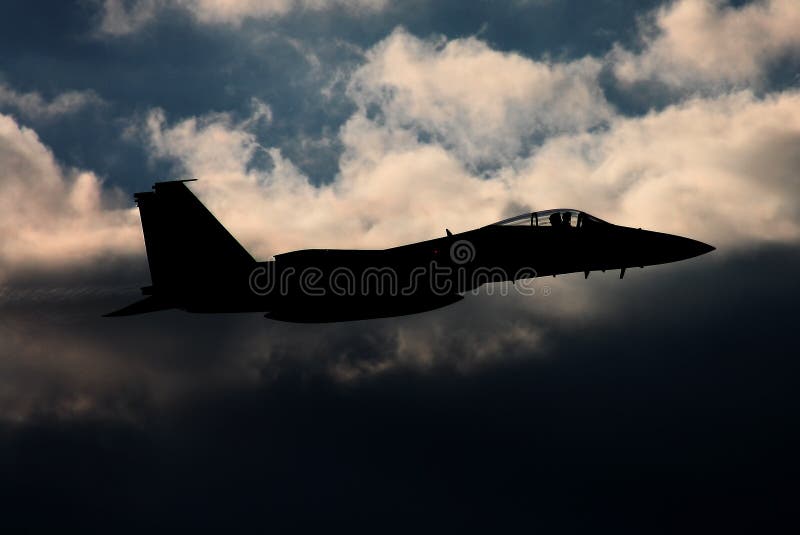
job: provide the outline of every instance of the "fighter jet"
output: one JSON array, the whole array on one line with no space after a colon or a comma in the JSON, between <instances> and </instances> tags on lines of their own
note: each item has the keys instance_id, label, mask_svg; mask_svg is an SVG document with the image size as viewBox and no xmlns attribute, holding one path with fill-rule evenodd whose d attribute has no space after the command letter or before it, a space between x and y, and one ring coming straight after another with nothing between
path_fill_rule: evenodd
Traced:
<instances>
[{"instance_id":1,"label":"fighter jet","mask_svg":"<svg viewBox=\"0 0 800 535\"><path fill-rule=\"evenodd\" d=\"M487 283L530 281L534 278L572 273L618 270L621 279L628 268L668 263L695 257L714 250L710 245L684 237L611 224L585 212L572 209L557 209L526 213L455 235L447 229L444 236L416 243L380 250L306 249L276 255L273 260L257 262L192 193L185 183L192 180L157 182L151 190L133 195L139 208L152 284L141 289L146 298L106 316L126 316L170 309L201 313L258 312L274 320L309 323L346 321L414 314L452 305Z\"/></svg>"}]
</instances>

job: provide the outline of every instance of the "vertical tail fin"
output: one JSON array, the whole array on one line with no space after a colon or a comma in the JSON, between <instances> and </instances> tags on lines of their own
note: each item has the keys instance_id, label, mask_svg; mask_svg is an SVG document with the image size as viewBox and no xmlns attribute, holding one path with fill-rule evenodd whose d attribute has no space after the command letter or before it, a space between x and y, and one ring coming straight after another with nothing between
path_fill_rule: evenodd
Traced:
<instances>
[{"instance_id":1,"label":"vertical tail fin","mask_svg":"<svg viewBox=\"0 0 800 535\"><path fill-rule=\"evenodd\" d=\"M193 194L182 181L155 183L153 191L136 193L134 197L139 207L152 282L152 286L141 288L147 298L105 316L126 316L173 308L201 311L223 311L231 309L229 304L238 302L241 307L243 296L249 296L248 275L255 262L252 257Z\"/></svg>"},{"instance_id":2,"label":"vertical tail fin","mask_svg":"<svg viewBox=\"0 0 800 535\"><path fill-rule=\"evenodd\" d=\"M200 283L204 286L220 281L226 276L250 268L255 261L249 254L185 185L185 180L155 183L152 192L137 193L134 197L139 207L154 293L181 291L189 285Z\"/></svg>"}]
</instances>

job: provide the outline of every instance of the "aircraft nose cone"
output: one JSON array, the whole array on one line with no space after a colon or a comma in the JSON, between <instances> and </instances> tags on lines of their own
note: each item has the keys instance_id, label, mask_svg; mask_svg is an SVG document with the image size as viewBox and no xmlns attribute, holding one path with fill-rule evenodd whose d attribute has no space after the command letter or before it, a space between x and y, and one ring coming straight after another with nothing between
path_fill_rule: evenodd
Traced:
<instances>
[{"instance_id":1,"label":"aircraft nose cone","mask_svg":"<svg viewBox=\"0 0 800 535\"><path fill-rule=\"evenodd\" d=\"M639 231L642 238L638 245L639 262L632 265L650 265L681 261L702 255L715 250L713 246L693 239L675 235L644 231Z\"/></svg>"},{"instance_id":2,"label":"aircraft nose cone","mask_svg":"<svg viewBox=\"0 0 800 535\"><path fill-rule=\"evenodd\" d=\"M681 246L684 258L691 258L705 254L715 250L715 247L699 241L687 238L683 238Z\"/></svg>"},{"instance_id":3,"label":"aircraft nose cone","mask_svg":"<svg viewBox=\"0 0 800 535\"><path fill-rule=\"evenodd\" d=\"M700 255L708 253L713 251L716 249L715 247L705 243L699 242L698 243L700 244L701 248Z\"/></svg>"}]
</instances>

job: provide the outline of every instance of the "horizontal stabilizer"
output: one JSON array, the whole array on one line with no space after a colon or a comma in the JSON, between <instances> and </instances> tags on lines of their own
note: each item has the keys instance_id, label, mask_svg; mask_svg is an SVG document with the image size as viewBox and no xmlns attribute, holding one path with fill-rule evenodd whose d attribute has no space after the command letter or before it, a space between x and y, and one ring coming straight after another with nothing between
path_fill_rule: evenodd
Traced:
<instances>
[{"instance_id":1,"label":"horizontal stabilizer","mask_svg":"<svg viewBox=\"0 0 800 535\"><path fill-rule=\"evenodd\" d=\"M121 309L104 315L104 317L117 317L141 314L175 308L152 295L149 297L131 304Z\"/></svg>"}]
</instances>

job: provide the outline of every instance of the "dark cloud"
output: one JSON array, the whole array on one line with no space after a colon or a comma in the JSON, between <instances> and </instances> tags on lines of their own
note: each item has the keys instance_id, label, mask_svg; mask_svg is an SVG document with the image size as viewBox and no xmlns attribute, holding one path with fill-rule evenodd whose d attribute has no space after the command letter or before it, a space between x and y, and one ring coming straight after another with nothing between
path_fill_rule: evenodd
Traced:
<instances>
[{"instance_id":1,"label":"dark cloud","mask_svg":"<svg viewBox=\"0 0 800 535\"><path fill-rule=\"evenodd\" d=\"M682 264L630 270L622 282L616 272L538 281L538 295L476 295L451 308L403 318L329 325L293 325L264 320L260 315L189 315L178 310L124 319L99 317L137 298L149 279L138 228L115 253L63 266L56 260L9 271L0 282L0 524L8 531L327 530L346 526L370 531L720 532L724 528L770 531L794 519L800 436L794 423L800 405L795 352L798 247L790 232L780 234L785 244L769 244L780 229L754 227L772 219L761 210L766 195L737 194L730 181L719 180L718 197L753 198L754 206L741 206L741 223L725 208L731 247ZM52 229L42 223L71 191L73 168L107 179L101 192L119 185L125 193L149 188L153 180L191 167L192 147L202 141L225 148L224 134L246 133L250 144L280 150L233 161L245 170L296 166L314 184L332 181L344 149L340 129L358 109L347 86L367 52L401 26L412 42L478 35L486 50L516 53L521 59L548 59L559 65L592 55L599 63L618 44L633 56L647 52L635 22L659 2L608 1L398 2L356 18L345 11L298 10L266 20L245 20L242 25L202 24L180 9L167 10L138 31L119 37L99 36L97 2L13 2L3 7L0 18L0 83L16 95L41 94L41 103L57 102L60 95L86 91L103 103L46 120L7 104L1 109L15 133L29 127L32 147L56 155L51 167L63 188L35 203L11 202L41 226L37 240L63 233L70 218L53 218ZM718 154L698 147L709 158L687 167L687 173L722 169L728 176L757 177L772 193L794 192L798 147L787 110L793 109L789 94L778 121L756 130L765 96L795 85L796 55L778 53L759 88L711 114L694 114L664 136L670 122L646 116L648 132L625 117L661 109L687 96L651 78L623 87L604 63L598 85L619 114L632 125L629 137L620 137L619 147L639 147L634 141L690 139L673 151L654 149L672 170L693 144L687 126L758 106L736 125L763 137L763 143L735 144ZM196 118L201 126L221 123L218 139L188 136L177 150L162 149L163 161L143 126L157 108L165 118L156 130L163 135ZM378 133L353 131L356 142L380 137L379 105L363 111ZM87 226L104 245L118 236L102 233L114 225L92 217ZM550 183L519 193L518 206L540 202ZM683 198L664 189L651 195L685 218L676 201ZM422 131L413 148L436 149L438 130ZM798 218L795 204L787 193L778 212L790 224ZM599 158L585 143L586 165L572 174L584 176ZM558 150L543 175L566 170ZM20 231L9 223L2 230L3 246ZM31 184L31 169L22 167L14 183ZM707 216L695 228L714 227L710 209L693 212ZM684 107L706 111L714 100L695 100ZM614 168L601 194L617 187ZM256 122L255 102L270 107ZM475 104L466 96L456 118ZM567 152L585 150L566 138ZM384 196L396 175L384 177ZM475 133L458 122L452 131ZM91 216L107 205L89 205Z\"/></svg>"},{"instance_id":2,"label":"dark cloud","mask_svg":"<svg viewBox=\"0 0 800 535\"><path fill-rule=\"evenodd\" d=\"M386 525L400 529L422 524L428 529L518 525L551 530L664 531L774 525L787 518L794 501L789 489L800 468L794 455L800 437L792 422L800 404L796 380L799 364L791 349L800 257L795 247L766 247L751 253L697 260L675 269L659 268L631 271L623 282L613 274L593 274L540 299L525 318L548 330L547 351L486 363L465 372L452 367L464 349L451 345L452 357L427 368L408 364L346 382L331 373L331 361L346 351L348 359L369 360L385 349L393 325L389 322L315 327L277 324L252 316L217 318L170 313L124 322L95 318L101 304L85 300L77 321L68 325L39 324L45 332L29 333L29 344L46 332L61 331L61 343L49 347L55 360L68 353L70 344L93 344L95 352L79 351L90 362L64 389L81 389L80 381L103 361L107 380L118 367L126 376L102 406L125 407L130 419L113 412L46 413L17 424L3 424L0 441L5 525L45 529L69 526L136 531L158 523L159 528L305 529L314 527ZM571 319L552 311L552 299L569 299L572 292L590 292L599 312ZM441 312L421 323L465 321L500 296L472 296L473 306L456 314ZM244 346L234 340L255 333L262 351L275 350L252 360L250 374L240 374ZM183 392L153 404L153 386L169 375ZM512 319L507 316L495 323L483 319L483 328L502 330ZM137 364L153 373L131 373Z\"/></svg>"}]
</instances>

